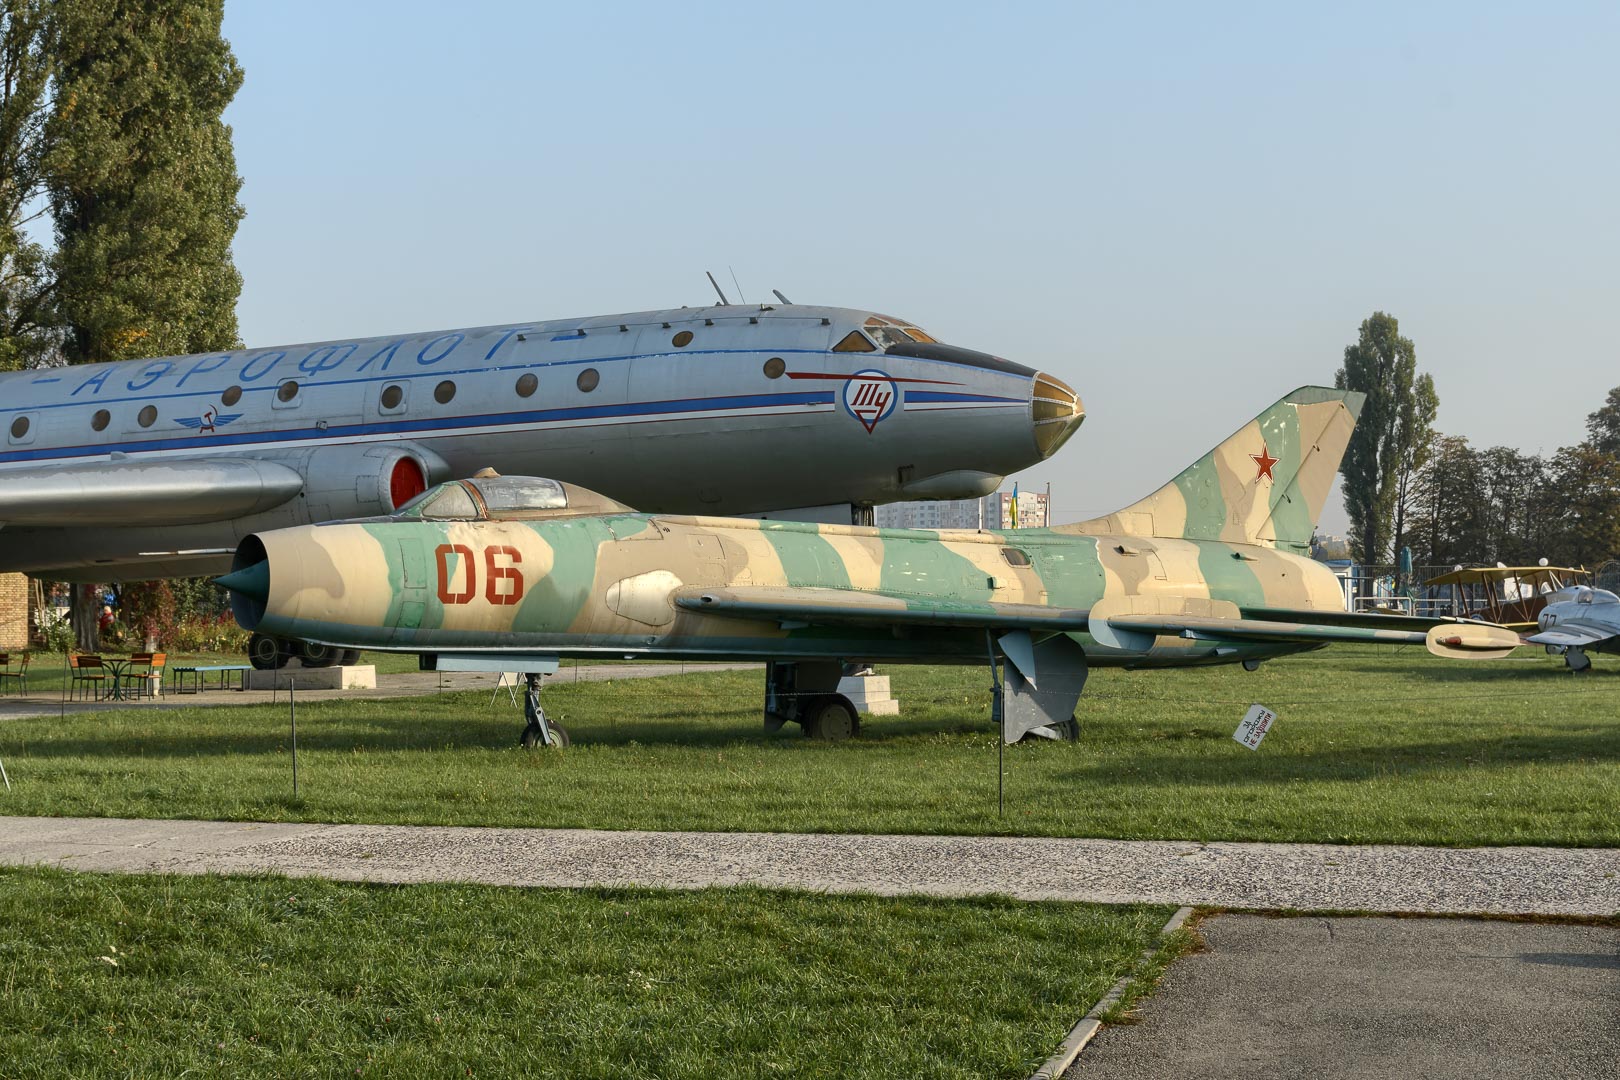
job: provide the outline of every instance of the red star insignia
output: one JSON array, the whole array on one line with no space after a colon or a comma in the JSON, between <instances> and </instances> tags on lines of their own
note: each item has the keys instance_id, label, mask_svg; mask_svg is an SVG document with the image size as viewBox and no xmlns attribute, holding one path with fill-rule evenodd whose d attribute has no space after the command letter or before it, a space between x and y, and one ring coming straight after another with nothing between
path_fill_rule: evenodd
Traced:
<instances>
[{"instance_id":1,"label":"red star insignia","mask_svg":"<svg viewBox=\"0 0 1620 1080\"><path fill-rule=\"evenodd\" d=\"M1262 455L1249 455L1256 463L1258 467L1257 480L1263 478L1274 481L1273 472L1273 467L1280 460L1269 456L1269 448L1263 443Z\"/></svg>"}]
</instances>

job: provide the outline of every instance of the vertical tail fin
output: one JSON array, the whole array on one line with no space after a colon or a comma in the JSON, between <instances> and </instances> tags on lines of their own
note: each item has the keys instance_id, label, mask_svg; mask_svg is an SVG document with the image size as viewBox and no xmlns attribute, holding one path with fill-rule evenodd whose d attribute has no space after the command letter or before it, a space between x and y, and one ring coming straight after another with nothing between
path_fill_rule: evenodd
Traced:
<instances>
[{"instance_id":1,"label":"vertical tail fin","mask_svg":"<svg viewBox=\"0 0 1620 1080\"><path fill-rule=\"evenodd\" d=\"M1088 534L1109 533L1307 548L1364 401L1361 393L1308 385L1288 394L1150 496L1111 515L1063 528L1059 531Z\"/></svg>"}]
</instances>

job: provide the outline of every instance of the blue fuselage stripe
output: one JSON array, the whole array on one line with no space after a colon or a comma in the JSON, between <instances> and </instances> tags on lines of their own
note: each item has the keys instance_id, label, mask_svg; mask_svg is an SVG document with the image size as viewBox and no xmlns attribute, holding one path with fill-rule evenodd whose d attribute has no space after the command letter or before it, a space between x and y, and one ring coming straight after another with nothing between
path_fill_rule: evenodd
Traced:
<instances>
[{"instance_id":1,"label":"blue fuselage stripe","mask_svg":"<svg viewBox=\"0 0 1620 1080\"><path fill-rule=\"evenodd\" d=\"M780 407L832 405L836 397L832 391L805 392L683 399L495 413L455 417L366 423L341 426L206 434L61 448L42 448L0 453L0 463L99 456L114 452L143 452L270 443L289 443L363 437L380 434L418 434L457 431L469 428L523 424L539 424L609 418L664 416L676 418L689 413ZM1023 404L1017 399L974 394L953 394L935 391L909 391L907 401L932 402L954 401Z\"/></svg>"}]
</instances>

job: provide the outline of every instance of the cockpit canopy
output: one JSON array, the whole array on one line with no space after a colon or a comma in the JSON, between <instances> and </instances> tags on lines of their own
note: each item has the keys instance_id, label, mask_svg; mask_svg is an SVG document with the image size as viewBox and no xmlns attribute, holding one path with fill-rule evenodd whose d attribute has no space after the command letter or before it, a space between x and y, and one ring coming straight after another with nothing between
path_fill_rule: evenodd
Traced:
<instances>
[{"instance_id":1,"label":"cockpit canopy","mask_svg":"<svg viewBox=\"0 0 1620 1080\"><path fill-rule=\"evenodd\" d=\"M480 476L469 479L447 482L434 487L399 507L390 517L396 520L456 521L517 520L632 512L630 507L584 488L546 478L517 476Z\"/></svg>"},{"instance_id":2,"label":"cockpit canopy","mask_svg":"<svg viewBox=\"0 0 1620 1080\"><path fill-rule=\"evenodd\" d=\"M1577 586L1578 594L1575 598L1577 603L1594 605L1615 604L1620 603L1620 596L1607 590L1583 586Z\"/></svg>"}]
</instances>

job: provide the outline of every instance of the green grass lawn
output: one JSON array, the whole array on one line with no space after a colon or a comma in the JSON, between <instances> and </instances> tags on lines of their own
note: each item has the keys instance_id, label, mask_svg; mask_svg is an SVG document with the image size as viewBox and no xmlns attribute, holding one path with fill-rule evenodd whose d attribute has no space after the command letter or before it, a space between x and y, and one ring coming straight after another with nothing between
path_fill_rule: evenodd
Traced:
<instances>
[{"instance_id":1,"label":"green grass lawn","mask_svg":"<svg viewBox=\"0 0 1620 1080\"><path fill-rule=\"evenodd\" d=\"M0 869L0 1072L9 1077L284 1076L801 1077L1022 1077L1054 1051L1066 1031L1153 942L1169 908L816 895L741 889L692 892L531 890L433 885L390 887L269 878L119 876Z\"/></svg>"},{"instance_id":2,"label":"green grass lawn","mask_svg":"<svg viewBox=\"0 0 1620 1080\"><path fill-rule=\"evenodd\" d=\"M487 691L391 700L307 700L299 706L300 799L290 798L287 705L166 710L132 709L0 721L0 753L14 786L0 797L0 813L667 829L1022 834L1144 838L1620 846L1620 671L1611 660L1580 677L1543 655L1497 662L1444 662L1413 649L1342 647L1267 664L1254 674L1233 667L1161 672L1095 671L1081 703L1082 741L1008 747L1005 757L1006 814L997 812L997 742L988 726L988 674L977 668L890 667L903 716L869 721L862 739L834 746L761 731L758 672L712 672L666 679L556 684L546 690L547 705L575 739L567 751L524 751L515 744L521 717L502 694L493 706ZM1230 738L1246 707L1258 700L1281 717L1259 751L1248 751Z\"/></svg>"}]
</instances>

